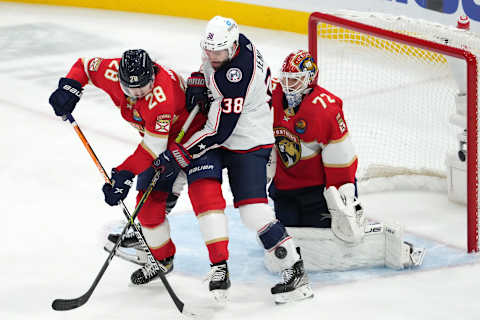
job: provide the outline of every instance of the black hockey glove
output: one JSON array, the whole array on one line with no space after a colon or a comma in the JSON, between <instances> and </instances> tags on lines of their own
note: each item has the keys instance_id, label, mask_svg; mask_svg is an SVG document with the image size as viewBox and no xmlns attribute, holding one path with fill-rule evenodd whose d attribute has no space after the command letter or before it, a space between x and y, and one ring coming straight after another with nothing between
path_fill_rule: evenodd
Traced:
<instances>
[{"instance_id":1,"label":"black hockey glove","mask_svg":"<svg viewBox=\"0 0 480 320\"><path fill-rule=\"evenodd\" d=\"M129 190L133 184L133 179L135 175L129 171L126 170L118 171L114 168L112 170L112 174L111 178L112 184L105 183L102 189L105 197L105 202L111 206L115 206L119 204L119 201L123 200L127 197Z\"/></svg>"},{"instance_id":2,"label":"black hockey glove","mask_svg":"<svg viewBox=\"0 0 480 320\"><path fill-rule=\"evenodd\" d=\"M72 113L82 94L83 89L79 81L67 78L60 78L58 88L52 93L49 99L49 102L52 106L57 116L63 116Z\"/></svg>"},{"instance_id":3,"label":"black hockey glove","mask_svg":"<svg viewBox=\"0 0 480 320\"><path fill-rule=\"evenodd\" d=\"M204 74L200 72L193 72L187 80L186 99L186 107L189 113L198 104L202 113L207 114L210 106L210 99L208 95L208 88L207 90Z\"/></svg>"},{"instance_id":4,"label":"black hockey glove","mask_svg":"<svg viewBox=\"0 0 480 320\"><path fill-rule=\"evenodd\" d=\"M162 153L161 153L157 159L153 161L153 166L156 170L160 170L162 173L162 179L166 179L174 174L178 173L179 169L186 170L190 164L192 160L191 156L185 148L181 145L177 143L173 143Z\"/></svg>"}]
</instances>

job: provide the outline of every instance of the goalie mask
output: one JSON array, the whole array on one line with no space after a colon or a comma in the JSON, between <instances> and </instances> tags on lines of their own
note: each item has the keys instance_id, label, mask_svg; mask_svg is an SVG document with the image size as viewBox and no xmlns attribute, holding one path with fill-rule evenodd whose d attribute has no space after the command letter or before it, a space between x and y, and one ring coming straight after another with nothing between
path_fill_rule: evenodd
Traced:
<instances>
[{"instance_id":1,"label":"goalie mask","mask_svg":"<svg viewBox=\"0 0 480 320\"><path fill-rule=\"evenodd\" d=\"M308 51L299 50L289 54L284 61L280 73L280 81L282 89L285 94L290 107L295 107L302 101L302 95L306 92L309 87L311 87L318 74L318 69L313 58Z\"/></svg>"},{"instance_id":2,"label":"goalie mask","mask_svg":"<svg viewBox=\"0 0 480 320\"><path fill-rule=\"evenodd\" d=\"M201 42L201 47L208 58L212 66L216 69L220 68L225 63L232 59L238 47L239 36L238 25L233 19L219 16L214 16L208 23L206 27L204 36Z\"/></svg>"},{"instance_id":3,"label":"goalie mask","mask_svg":"<svg viewBox=\"0 0 480 320\"><path fill-rule=\"evenodd\" d=\"M148 94L152 90L155 74L153 64L147 52L141 49L137 49L133 50L128 50L124 52L121 59L118 73L121 87L124 93L128 96L134 98L141 98Z\"/></svg>"}]
</instances>

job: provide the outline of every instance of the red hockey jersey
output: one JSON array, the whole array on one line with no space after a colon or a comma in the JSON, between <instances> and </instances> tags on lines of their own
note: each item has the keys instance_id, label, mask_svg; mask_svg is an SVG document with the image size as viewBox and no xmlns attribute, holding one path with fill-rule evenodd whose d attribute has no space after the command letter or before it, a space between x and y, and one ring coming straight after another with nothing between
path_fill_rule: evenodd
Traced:
<instances>
[{"instance_id":1,"label":"red hockey jersey","mask_svg":"<svg viewBox=\"0 0 480 320\"><path fill-rule=\"evenodd\" d=\"M349 134L342 110L342 100L320 86L315 86L311 92L305 96L296 113L289 115L285 108L286 104L280 83L273 82L272 106L274 110L274 130L277 159L276 173L274 179L275 187L280 190L288 190L321 185L338 187L349 182L354 182L357 165L357 158Z\"/></svg>"},{"instance_id":2,"label":"red hockey jersey","mask_svg":"<svg viewBox=\"0 0 480 320\"><path fill-rule=\"evenodd\" d=\"M118 77L120 58L112 59L105 59L97 57L90 59L78 59L66 77L79 81L84 86L88 83L92 84L106 92L114 103L120 110L122 117L138 130L143 139L133 154L126 159L117 169L130 171L135 174L139 174L151 166L153 160L166 149L167 143L175 138L188 115L185 109L185 87L183 79L174 72L155 63L157 71L152 92L139 99L127 97L121 89ZM190 133L200 129L206 119L197 116L198 120L194 121ZM172 126L180 116L181 120L176 126L176 132L172 132Z\"/></svg>"}]
</instances>

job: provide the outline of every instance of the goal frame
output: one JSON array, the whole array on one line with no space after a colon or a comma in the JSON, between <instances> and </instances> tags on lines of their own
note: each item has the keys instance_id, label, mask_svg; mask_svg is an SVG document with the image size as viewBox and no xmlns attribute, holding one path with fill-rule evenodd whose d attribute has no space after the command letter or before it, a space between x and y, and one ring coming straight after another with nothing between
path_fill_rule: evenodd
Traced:
<instances>
[{"instance_id":1,"label":"goal frame","mask_svg":"<svg viewBox=\"0 0 480 320\"><path fill-rule=\"evenodd\" d=\"M467 191L467 249L469 253L479 252L478 211L478 176L477 172L478 164L478 125L477 121L478 117L477 76L477 60L475 55L469 51L419 38L409 35L403 34L339 17L331 14L318 12L314 12L310 14L308 22L308 41L309 51L315 60L317 59L318 31L317 27L319 23L326 23L361 33L419 48L445 55L465 60L467 67Z\"/></svg>"}]
</instances>

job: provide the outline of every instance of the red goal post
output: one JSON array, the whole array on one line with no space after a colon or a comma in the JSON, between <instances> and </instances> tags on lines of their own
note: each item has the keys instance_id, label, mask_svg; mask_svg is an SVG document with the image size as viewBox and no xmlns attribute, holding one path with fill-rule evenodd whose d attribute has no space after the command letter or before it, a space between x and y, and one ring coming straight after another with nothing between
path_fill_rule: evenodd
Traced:
<instances>
[{"instance_id":1,"label":"red goal post","mask_svg":"<svg viewBox=\"0 0 480 320\"><path fill-rule=\"evenodd\" d=\"M403 45L399 50L404 50L405 46L409 48L416 48L427 51L426 59L435 59L439 57L446 56L462 59L466 62L467 90L467 197L467 246L468 252L479 252L479 232L478 209L479 199L478 174L479 170L478 155L478 74L477 55L467 50L465 45L458 44L452 41L445 45L445 39L442 35L436 38L432 35L438 30L443 29L439 34L446 34L456 38L456 31L452 28L447 27L421 20L416 20L404 17L390 17L381 23L376 22L376 14L383 17L386 15L373 13L354 13L346 12L328 13L315 12L310 15L308 26L309 51L317 62L317 50L322 44L318 42L325 39L351 42L355 42L359 39L367 37L372 46L378 46L385 50L385 42L378 44L377 39ZM416 25L422 25L422 31L416 30ZM407 49L405 55L416 55ZM403 23L399 26L395 23L401 19ZM413 21L412 27L409 31L409 21ZM435 32L428 31L430 26ZM318 68L322 73L322 67Z\"/></svg>"}]
</instances>

